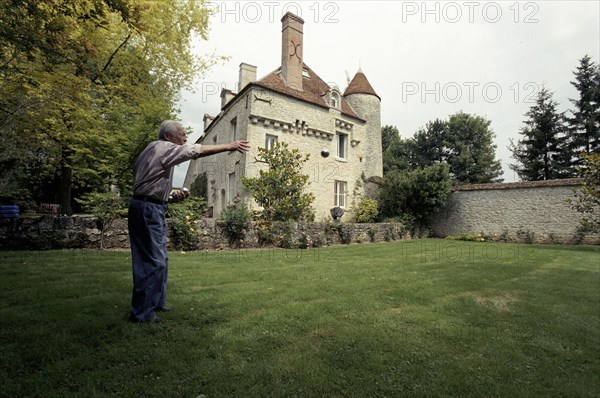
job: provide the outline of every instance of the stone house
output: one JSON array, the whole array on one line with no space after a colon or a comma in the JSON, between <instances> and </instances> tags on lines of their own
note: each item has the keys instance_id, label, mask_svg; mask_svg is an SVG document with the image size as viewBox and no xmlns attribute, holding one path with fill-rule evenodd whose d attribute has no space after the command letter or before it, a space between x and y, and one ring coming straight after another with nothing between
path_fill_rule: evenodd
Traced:
<instances>
[{"instance_id":1,"label":"stone house","mask_svg":"<svg viewBox=\"0 0 600 398\"><path fill-rule=\"evenodd\" d=\"M360 69L342 93L337 86L328 84L303 62L303 19L288 12L282 19L282 40L281 67L257 80L257 67L244 63L240 64L237 94L225 88L221 93L221 112L216 116L204 115L204 134L196 142L208 145L226 143L238 139L247 139L253 148L246 154L224 153L191 161L183 186L189 187L198 176L205 175L207 183L209 214L216 216L237 198L258 208L245 191L240 180L240 176L255 177L264 164L256 162L259 147L268 148L277 142L285 142L291 147L311 156L303 169L310 181L309 190L317 197L313 205L317 220L330 219L330 209L339 205L347 211L343 218L349 221L352 203L361 197L364 186L359 181L383 174L381 136L380 98ZM322 151L328 151L330 156L322 157Z\"/></svg>"}]
</instances>

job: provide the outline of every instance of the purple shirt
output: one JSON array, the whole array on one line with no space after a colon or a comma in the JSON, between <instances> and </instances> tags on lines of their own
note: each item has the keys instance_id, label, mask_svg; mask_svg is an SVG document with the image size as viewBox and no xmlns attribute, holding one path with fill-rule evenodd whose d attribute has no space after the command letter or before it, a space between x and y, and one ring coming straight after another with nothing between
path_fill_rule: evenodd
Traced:
<instances>
[{"instance_id":1,"label":"purple shirt","mask_svg":"<svg viewBox=\"0 0 600 398\"><path fill-rule=\"evenodd\" d=\"M180 145L164 140L158 140L150 143L140 155L135 164L134 169L134 179L133 194L148 197L167 202L169 194L172 188L172 179L174 171L174 166L189 160L199 158L201 145L188 143Z\"/></svg>"}]
</instances>

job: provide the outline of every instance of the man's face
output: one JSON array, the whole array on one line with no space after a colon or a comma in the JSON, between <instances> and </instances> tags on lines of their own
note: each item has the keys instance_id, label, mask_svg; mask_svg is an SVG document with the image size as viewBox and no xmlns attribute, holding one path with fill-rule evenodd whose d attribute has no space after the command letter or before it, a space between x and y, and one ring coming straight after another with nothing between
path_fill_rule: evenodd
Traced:
<instances>
[{"instance_id":1,"label":"man's face","mask_svg":"<svg viewBox=\"0 0 600 398\"><path fill-rule=\"evenodd\" d=\"M186 134L184 129L180 127L175 134L169 134L165 136L166 140L167 140L174 143L178 145L182 145L187 142L187 139Z\"/></svg>"}]
</instances>

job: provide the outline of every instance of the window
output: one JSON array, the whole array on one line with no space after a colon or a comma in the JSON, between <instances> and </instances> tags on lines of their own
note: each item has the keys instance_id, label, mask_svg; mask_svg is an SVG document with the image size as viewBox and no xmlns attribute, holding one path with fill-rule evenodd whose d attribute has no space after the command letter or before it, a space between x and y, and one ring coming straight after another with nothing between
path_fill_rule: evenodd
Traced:
<instances>
[{"instance_id":1,"label":"window","mask_svg":"<svg viewBox=\"0 0 600 398\"><path fill-rule=\"evenodd\" d=\"M340 159L346 159L347 157L347 147L348 137L346 134L338 133L336 134L337 148L337 157Z\"/></svg>"},{"instance_id":2,"label":"window","mask_svg":"<svg viewBox=\"0 0 600 398\"><path fill-rule=\"evenodd\" d=\"M266 136L265 143L265 149L269 151L270 151L273 147L278 141L278 137L276 136L267 134Z\"/></svg>"},{"instance_id":3,"label":"window","mask_svg":"<svg viewBox=\"0 0 600 398\"><path fill-rule=\"evenodd\" d=\"M332 92L331 95L330 103L331 107L335 108L339 108L339 94L335 93L337 92Z\"/></svg>"},{"instance_id":4,"label":"window","mask_svg":"<svg viewBox=\"0 0 600 398\"><path fill-rule=\"evenodd\" d=\"M229 173L228 178L229 193L228 200L228 204L232 204L237 195L236 188L236 177L235 172L231 172L233 173Z\"/></svg>"},{"instance_id":5,"label":"window","mask_svg":"<svg viewBox=\"0 0 600 398\"><path fill-rule=\"evenodd\" d=\"M334 183L334 206L345 207L346 199L347 186L347 182L343 181L337 181L337 179Z\"/></svg>"},{"instance_id":6,"label":"window","mask_svg":"<svg viewBox=\"0 0 600 398\"><path fill-rule=\"evenodd\" d=\"M235 141L238 139L237 128L237 118L233 118L230 124L230 141Z\"/></svg>"}]
</instances>

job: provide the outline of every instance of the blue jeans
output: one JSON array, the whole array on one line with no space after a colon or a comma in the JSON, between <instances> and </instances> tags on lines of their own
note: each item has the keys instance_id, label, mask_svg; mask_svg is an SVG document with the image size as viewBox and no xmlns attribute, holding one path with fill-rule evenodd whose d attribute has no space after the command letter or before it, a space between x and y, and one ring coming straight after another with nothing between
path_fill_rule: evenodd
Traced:
<instances>
[{"instance_id":1,"label":"blue jeans","mask_svg":"<svg viewBox=\"0 0 600 398\"><path fill-rule=\"evenodd\" d=\"M165 217L166 205L149 202L137 199L131 199L128 215L128 226L132 257L133 287L131 306L131 316L141 321L148 321L156 318L155 309L165 306L166 300L168 265L168 258L166 241L167 231Z\"/></svg>"}]
</instances>

